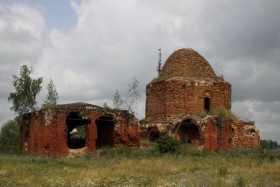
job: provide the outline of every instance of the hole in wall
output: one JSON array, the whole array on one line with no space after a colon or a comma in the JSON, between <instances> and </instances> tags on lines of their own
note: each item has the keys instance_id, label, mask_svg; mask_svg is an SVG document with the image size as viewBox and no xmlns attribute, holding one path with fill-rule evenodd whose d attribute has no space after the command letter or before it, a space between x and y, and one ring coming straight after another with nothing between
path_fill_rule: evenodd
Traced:
<instances>
[{"instance_id":1,"label":"hole in wall","mask_svg":"<svg viewBox=\"0 0 280 187\"><path fill-rule=\"evenodd\" d=\"M207 96L204 100L204 110L208 113L210 110L210 98L208 97Z\"/></svg>"},{"instance_id":2,"label":"hole in wall","mask_svg":"<svg viewBox=\"0 0 280 187\"><path fill-rule=\"evenodd\" d=\"M234 136L235 132L235 129L233 128L231 128L232 133Z\"/></svg>"},{"instance_id":3,"label":"hole in wall","mask_svg":"<svg viewBox=\"0 0 280 187\"><path fill-rule=\"evenodd\" d=\"M148 133L148 137L149 141L153 142L157 140L160 136L157 130L155 129L150 129Z\"/></svg>"},{"instance_id":4,"label":"hole in wall","mask_svg":"<svg viewBox=\"0 0 280 187\"><path fill-rule=\"evenodd\" d=\"M67 142L69 149L77 149L82 148L86 146L87 130L87 125L91 124L90 123L90 120L82 117L81 116L79 112L72 112L67 116L66 120L67 128Z\"/></svg>"},{"instance_id":5,"label":"hole in wall","mask_svg":"<svg viewBox=\"0 0 280 187\"><path fill-rule=\"evenodd\" d=\"M111 117L110 117L103 116L96 120L97 132L97 136L96 147L99 148L106 146L110 147L114 145L114 126L115 126L113 118Z\"/></svg>"}]
</instances>

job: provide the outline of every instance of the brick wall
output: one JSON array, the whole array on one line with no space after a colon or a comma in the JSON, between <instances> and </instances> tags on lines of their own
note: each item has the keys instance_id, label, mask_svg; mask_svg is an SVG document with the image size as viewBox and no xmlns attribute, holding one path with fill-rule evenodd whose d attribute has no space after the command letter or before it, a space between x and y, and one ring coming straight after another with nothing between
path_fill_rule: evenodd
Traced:
<instances>
[{"instance_id":1,"label":"brick wall","mask_svg":"<svg viewBox=\"0 0 280 187\"><path fill-rule=\"evenodd\" d=\"M221 106L230 111L231 109L231 85L222 78L217 76L208 62L198 53L191 49L181 49L173 53L166 61L158 77L146 86L146 118L142 121L141 128L141 136L149 138L151 128L153 133L157 137L164 134L168 134L178 140L182 140L185 132L185 136L194 140L192 143L201 145L205 150L212 151L227 151L232 148L255 148L259 146L259 132L253 123L246 123L236 118L230 120L220 119L216 118L217 114L216 109ZM185 122L186 117L193 120L199 128L200 138L196 141L197 131L193 135L186 131L194 131L196 128L183 128L179 134L176 129ZM211 115L209 115L205 118L199 118L206 115L205 110L209 110ZM166 131L171 128L171 133Z\"/></svg>"},{"instance_id":2,"label":"brick wall","mask_svg":"<svg viewBox=\"0 0 280 187\"><path fill-rule=\"evenodd\" d=\"M224 106L230 110L231 106L231 86L228 82L210 80L208 83L204 82L206 80L187 80L174 79L166 81L153 82L147 85L146 90L146 118L151 118L161 120L169 116L186 113L193 114L202 114L204 111L204 101L207 96L210 100L210 109L214 111L220 106Z\"/></svg>"},{"instance_id":3,"label":"brick wall","mask_svg":"<svg viewBox=\"0 0 280 187\"><path fill-rule=\"evenodd\" d=\"M67 156L69 153L69 148L67 142L67 132L68 134L67 128L66 119L70 112L79 112L80 116L89 119L90 123L86 125L86 138L85 143L87 152L92 152L97 149L96 144L97 138L98 140L96 121L101 117L110 117L114 126L112 134L110 137L108 135L102 134L103 138L111 139L112 143L112 146L125 145L138 147L140 145L139 140L139 127L138 120L133 116L124 111L112 111L104 110L100 108L88 109L85 107L77 107L73 108L71 107L42 110L36 113L32 113L29 122L22 125L21 132L21 149L31 154L34 154L50 156ZM27 128L29 133L25 133Z\"/></svg>"},{"instance_id":4,"label":"brick wall","mask_svg":"<svg viewBox=\"0 0 280 187\"><path fill-rule=\"evenodd\" d=\"M234 119L236 120L232 120L232 143L232 147L235 148L255 148L259 147L260 139L259 131L256 127L253 122L245 122L238 119Z\"/></svg>"}]
</instances>

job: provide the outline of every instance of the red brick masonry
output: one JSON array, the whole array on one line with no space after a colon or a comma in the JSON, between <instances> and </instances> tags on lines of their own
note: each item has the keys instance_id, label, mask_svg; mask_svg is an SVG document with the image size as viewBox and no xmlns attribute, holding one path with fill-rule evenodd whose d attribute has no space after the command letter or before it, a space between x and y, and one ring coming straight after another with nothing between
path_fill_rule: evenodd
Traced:
<instances>
[{"instance_id":1,"label":"red brick masonry","mask_svg":"<svg viewBox=\"0 0 280 187\"><path fill-rule=\"evenodd\" d=\"M149 83L146 88L146 118L141 123L141 135L146 138L153 141L162 135L166 134L181 141L190 143L200 145L206 150L213 151L226 151L232 148L255 148L259 146L259 132L253 122L245 122L233 116L231 119L225 119L218 118L218 113L219 107L231 111L231 85L221 77L217 76L208 62L202 56L192 49L181 49L173 53L166 61L161 71L159 76Z\"/></svg>"},{"instance_id":2,"label":"red brick masonry","mask_svg":"<svg viewBox=\"0 0 280 187\"><path fill-rule=\"evenodd\" d=\"M71 149L70 140L70 132L75 128L82 126L85 130L85 137L83 149L87 152L94 152L98 148L104 146L109 146L113 147L123 145L137 147L140 145L139 138L139 123L137 119L126 111L105 109L94 105L83 103L73 103L75 104L59 105L55 108L42 110L34 113L26 114L21 128L21 149L30 154L44 155L49 156L65 156L69 155Z\"/></svg>"}]
</instances>

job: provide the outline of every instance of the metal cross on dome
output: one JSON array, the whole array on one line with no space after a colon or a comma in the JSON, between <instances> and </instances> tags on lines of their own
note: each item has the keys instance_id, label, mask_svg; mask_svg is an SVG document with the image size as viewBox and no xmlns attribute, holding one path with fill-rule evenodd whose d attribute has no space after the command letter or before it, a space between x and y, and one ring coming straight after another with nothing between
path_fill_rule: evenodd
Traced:
<instances>
[{"instance_id":1,"label":"metal cross on dome","mask_svg":"<svg viewBox=\"0 0 280 187\"><path fill-rule=\"evenodd\" d=\"M159 50L158 48L159 54L158 67L157 66L158 76L160 74L161 68L161 47Z\"/></svg>"}]
</instances>

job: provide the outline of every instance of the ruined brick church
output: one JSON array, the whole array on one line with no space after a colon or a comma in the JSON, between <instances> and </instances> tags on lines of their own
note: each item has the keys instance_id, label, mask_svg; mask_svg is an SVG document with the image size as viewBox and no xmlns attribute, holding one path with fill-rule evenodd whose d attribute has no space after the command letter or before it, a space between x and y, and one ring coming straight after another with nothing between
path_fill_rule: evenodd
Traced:
<instances>
[{"instance_id":1,"label":"ruined brick church","mask_svg":"<svg viewBox=\"0 0 280 187\"><path fill-rule=\"evenodd\" d=\"M161 136L166 135L174 138L179 141L200 146L205 150L212 151L226 151L232 148L255 148L259 146L260 137L259 132L254 123L249 121L242 121L233 115L229 115L231 108L231 85L221 77L217 76L210 65L202 56L192 49L181 49L173 53L166 61L158 77L151 81L146 88L146 117L139 125L139 120L124 110L113 110L85 103L77 103L58 105L52 108L42 109L36 112L30 113L24 115L20 130L21 136L21 150L31 154L50 156L67 156L80 151L84 153L94 152L99 148L105 146L115 147L116 146L125 146L140 147L140 136L153 141Z\"/></svg>"},{"instance_id":2,"label":"ruined brick church","mask_svg":"<svg viewBox=\"0 0 280 187\"><path fill-rule=\"evenodd\" d=\"M260 138L258 130L253 121L243 121L231 114L231 84L227 82L221 77L217 76L208 62L202 56L192 49L181 49L174 52L166 61L158 77L151 81L146 87L146 117L141 124L141 136L153 141L163 135L167 135L176 139L182 142L189 143L201 146L204 150L213 151L226 151L232 148L254 148L258 147Z\"/></svg>"}]
</instances>

